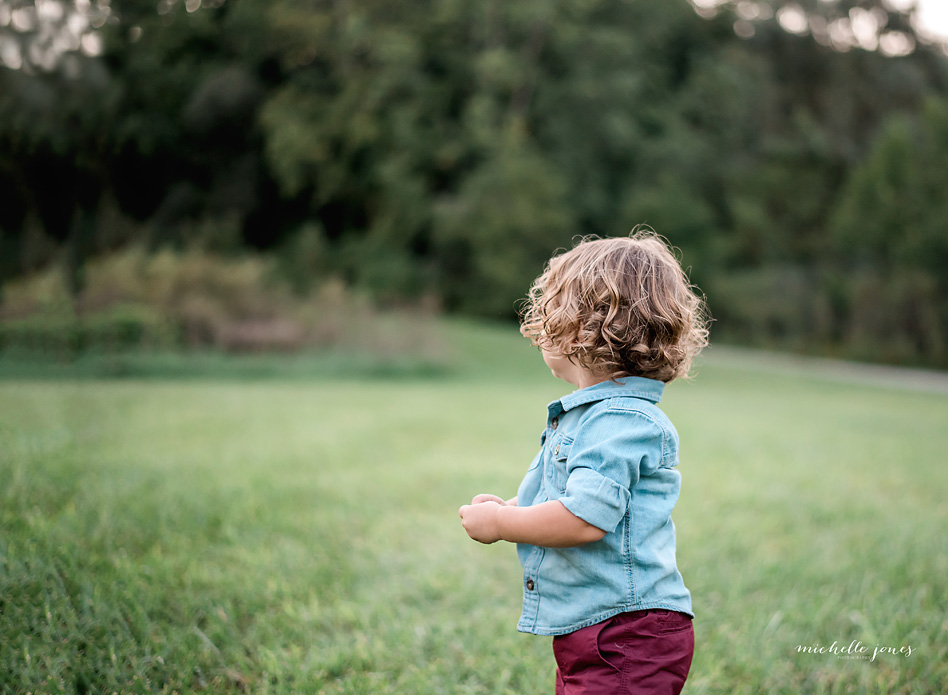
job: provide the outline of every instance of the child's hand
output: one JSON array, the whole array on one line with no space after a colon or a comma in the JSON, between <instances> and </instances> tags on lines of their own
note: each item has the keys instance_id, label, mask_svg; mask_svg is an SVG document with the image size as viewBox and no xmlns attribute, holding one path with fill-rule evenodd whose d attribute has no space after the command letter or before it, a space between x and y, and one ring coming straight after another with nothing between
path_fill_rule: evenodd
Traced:
<instances>
[{"instance_id":1,"label":"child's hand","mask_svg":"<svg viewBox=\"0 0 948 695\"><path fill-rule=\"evenodd\" d=\"M499 509L505 504L503 500L497 502L493 498L470 505L463 505L459 510L459 515L462 521L462 526L471 538L481 543L490 544L501 540L497 518ZM486 497L494 497L489 495L482 495ZM476 499L483 496L478 494Z\"/></svg>"},{"instance_id":2,"label":"child's hand","mask_svg":"<svg viewBox=\"0 0 948 695\"><path fill-rule=\"evenodd\" d=\"M471 505L480 504L486 502L495 502L503 506L518 506L517 500L516 496L507 500L492 494L477 494L472 500Z\"/></svg>"},{"instance_id":3,"label":"child's hand","mask_svg":"<svg viewBox=\"0 0 948 695\"><path fill-rule=\"evenodd\" d=\"M495 502L501 505L505 505L507 502L500 497L492 494L478 494L472 499L471 504L472 505L480 504L486 502Z\"/></svg>"}]
</instances>

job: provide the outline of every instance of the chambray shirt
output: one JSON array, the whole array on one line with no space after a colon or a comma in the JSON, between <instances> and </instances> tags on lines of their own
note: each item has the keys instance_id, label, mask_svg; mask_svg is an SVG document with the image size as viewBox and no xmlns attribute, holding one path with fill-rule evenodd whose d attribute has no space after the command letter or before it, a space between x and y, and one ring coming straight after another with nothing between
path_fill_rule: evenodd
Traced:
<instances>
[{"instance_id":1,"label":"chambray shirt","mask_svg":"<svg viewBox=\"0 0 948 695\"><path fill-rule=\"evenodd\" d=\"M639 377L626 377L582 389L549 404L547 425L541 437L541 447L518 490L518 505L530 506L557 499L574 515L607 532L602 540L572 548L548 548L518 543L516 552L523 567L523 610L517 629L544 636L564 634L601 622L622 612L656 608L692 614L691 597L676 566L675 529L670 514L679 496L678 435L668 418L657 406L664 389L663 382Z\"/></svg>"}]
</instances>

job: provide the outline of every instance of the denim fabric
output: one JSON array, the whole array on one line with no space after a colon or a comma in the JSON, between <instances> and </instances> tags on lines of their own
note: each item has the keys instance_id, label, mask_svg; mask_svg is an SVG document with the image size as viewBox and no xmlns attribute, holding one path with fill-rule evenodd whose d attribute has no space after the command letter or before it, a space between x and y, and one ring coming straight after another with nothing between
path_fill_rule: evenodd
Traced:
<instances>
[{"instance_id":1,"label":"denim fabric","mask_svg":"<svg viewBox=\"0 0 948 695\"><path fill-rule=\"evenodd\" d=\"M557 499L572 513L606 532L602 540L573 548L547 548L518 543L517 553L524 570L524 600L518 630L543 635L561 635L598 623L621 613L655 608L677 611L693 616L691 597L676 566L675 531L670 514L679 496L678 435L668 418L657 406L664 390L663 382L637 377L627 377L581 389L548 405L547 425L541 437L541 447L518 490L518 505L529 506Z\"/></svg>"}]
</instances>

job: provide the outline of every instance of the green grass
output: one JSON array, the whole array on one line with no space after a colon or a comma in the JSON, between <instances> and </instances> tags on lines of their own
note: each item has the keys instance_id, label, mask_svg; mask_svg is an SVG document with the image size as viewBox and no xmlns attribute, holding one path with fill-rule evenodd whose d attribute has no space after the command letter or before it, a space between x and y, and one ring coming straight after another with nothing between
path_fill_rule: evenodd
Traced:
<instances>
[{"instance_id":1,"label":"green grass","mask_svg":"<svg viewBox=\"0 0 948 695\"><path fill-rule=\"evenodd\" d=\"M548 639L516 633L521 573L511 546L481 546L466 539L455 512L476 492L512 494L537 445L546 402L569 390L549 376L538 357L512 330L449 325L456 349L451 369L412 375L333 370L323 365L242 372L240 366L178 372L189 379L160 380L161 366L139 378L6 379L0 383L0 693L552 693L553 662ZM662 404L682 435L683 492L676 514L680 567L695 600L697 651L686 693L941 693L948 690L948 590L948 466L948 395L845 382L801 367L747 370L710 352L693 382L672 384ZM867 646L912 646L911 657L881 654L873 661L797 652L798 645L849 645L855 639Z\"/></svg>"}]
</instances>

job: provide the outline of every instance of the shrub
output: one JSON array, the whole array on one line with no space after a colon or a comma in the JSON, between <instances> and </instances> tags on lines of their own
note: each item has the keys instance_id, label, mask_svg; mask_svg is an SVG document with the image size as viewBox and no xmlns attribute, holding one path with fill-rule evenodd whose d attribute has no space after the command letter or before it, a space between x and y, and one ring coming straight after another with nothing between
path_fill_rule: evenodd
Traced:
<instances>
[{"instance_id":1,"label":"shrub","mask_svg":"<svg viewBox=\"0 0 948 695\"><path fill-rule=\"evenodd\" d=\"M87 316L43 314L0 322L0 349L25 352L39 356L66 357L85 350L119 351L142 347L167 347L175 344L174 330L167 320L149 307L140 305L119 305L102 312Z\"/></svg>"},{"instance_id":2,"label":"shrub","mask_svg":"<svg viewBox=\"0 0 948 695\"><path fill-rule=\"evenodd\" d=\"M335 278L323 278L305 297L294 293L277 271L277 266L267 257L250 255L232 259L197 250L178 252L164 250L151 255L139 248L130 248L88 263L85 286L78 298L70 298L56 268L7 285L0 311L0 350L25 352L33 355L66 357L87 350L111 352L145 348L213 348L233 352L294 351L308 348L362 352L390 358L402 355L439 360L445 352L434 322L435 306L429 305L381 311Z\"/></svg>"}]
</instances>

